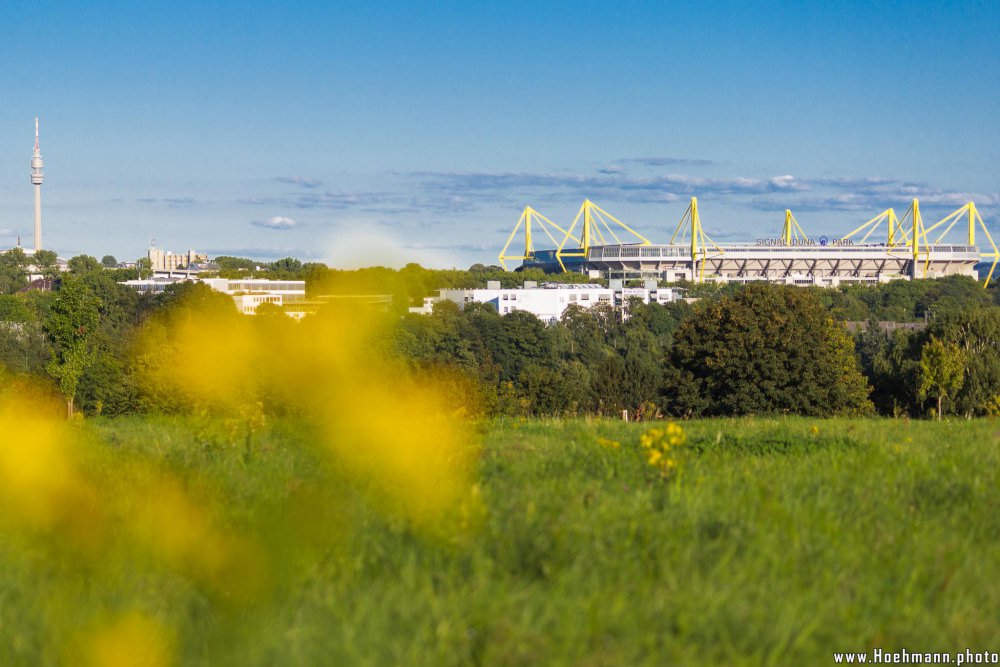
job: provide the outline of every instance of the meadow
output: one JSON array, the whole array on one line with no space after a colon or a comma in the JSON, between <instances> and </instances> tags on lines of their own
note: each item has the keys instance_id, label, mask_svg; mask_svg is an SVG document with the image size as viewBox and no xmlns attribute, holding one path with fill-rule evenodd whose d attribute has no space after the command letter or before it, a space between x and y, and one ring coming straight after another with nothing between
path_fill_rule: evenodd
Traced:
<instances>
[{"instance_id":1,"label":"meadow","mask_svg":"<svg viewBox=\"0 0 1000 667\"><path fill-rule=\"evenodd\" d=\"M608 420L500 420L479 426L471 491L443 527L387 504L349 467L315 447L312 427L295 417L273 418L248 427L245 420L190 415L91 419L71 426L78 441L87 443L79 464L82 477L105 479L103 490L123 504L122 517L143 504L133 490L145 486L179 501L168 510L139 513L151 535L129 530L126 521L99 521L77 512L48 532L3 522L0 544L0 664L472 665L744 665L831 664L833 652L881 648L915 651L996 650L1000 629L1000 426L996 421L770 418L681 421L686 442L667 451L671 466L652 465L641 436L663 422L627 424Z\"/></svg>"}]
</instances>

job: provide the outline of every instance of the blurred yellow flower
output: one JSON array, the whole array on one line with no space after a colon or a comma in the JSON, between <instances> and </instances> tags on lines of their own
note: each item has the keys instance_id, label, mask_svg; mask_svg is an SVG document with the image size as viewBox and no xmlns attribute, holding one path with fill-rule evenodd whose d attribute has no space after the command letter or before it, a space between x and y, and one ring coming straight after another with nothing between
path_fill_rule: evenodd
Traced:
<instances>
[{"instance_id":1,"label":"blurred yellow flower","mask_svg":"<svg viewBox=\"0 0 1000 667\"><path fill-rule=\"evenodd\" d=\"M439 530L447 523L456 528L466 522L461 515L471 493L478 438L464 415L468 408L454 388L462 384L445 375L415 379L406 369L388 359L379 346L380 327L386 324L377 314L361 311L320 313L303 321L259 321L253 318L192 311L171 314L173 327L151 326L137 348L153 383L178 395L198 409L236 419L244 426L248 443L253 433L264 426L267 412L295 411L310 420L328 453L363 488L369 491L381 509L409 520L415 526Z\"/></svg>"},{"instance_id":2,"label":"blurred yellow flower","mask_svg":"<svg viewBox=\"0 0 1000 667\"><path fill-rule=\"evenodd\" d=\"M8 397L0 406L0 515L18 527L34 531L58 531L78 546L90 543L100 520L100 512L94 500L95 491L81 474L74 456L72 430L60 413L47 410L45 405L18 397Z\"/></svg>"},{"instance_id":3,"label":"blurred yellow flower","mask_svg":"<svg viewBox=\"0 0 1000 667\"><path fill-rule=\"evenodd\" d=\"M379 337L380 320L360 312L319 315L300 323L178 307L159 314L140 334L133 359L150 394L161 393L166 405L193 415L218 417L225 444L244 448L244 463L254 455L255 434L268 427L270 415L292 414L301 417L326 465L368 497L376 507L412 529L446 540L461 538L483 525L487 506L475 481L480 439L467 415L475 410L475 396L457 375L416 375L390 360ZM21 533L41 545L69 552L71 568L89 555L82 567L140 575L165 569L217 603L245 605L272 593L288 547L268 533L236 528L224 504L189 471L182 472L155 458L96 445L87 424L67 421L62 401L47 402L48 391L25 392L15 382L0 383L0 529ZM93 626L75 642L71 661L97 665L167 665L173 662L173 636L154 618L136 611ZM101 614L70 595L53 603L50 622L54 638L71 637L81 615Z\"/></svg>"},{"instance_id":4,"label":"blurred yellow flower","mask_svg":"<svg viewBox=\"0 0 1000 667\"><path fill-rule=\"evenodd\" d=\"M651 428L640 436L640 445L645 451L648 465L658 469L663 476L667 476L679 466L676 450L686 444L686 435L680 425L674 422L668 422L664 428Z\"/></svg>"},{"instance_id":5,"label":"blurred yellow flower","mask_svg":"<svg viewBox=\"0 0 1000 667\"><path fill-rule=\"evenodd\" d=\"M91 631L84 640L83 663L95 667L165 667L173 663L173 642L169 632L158 622L146 615L136 612L132 612L117 618Z\"/></svg>"},{"instance_id":6,"label":"blurred yellow flower","mask_svg":"<svg viewBox=\"0 0 1000 667\"><path fill-rule=\"evenodd\" d=\"M598 437L597 441L600 446L605 449L612 450L619 450L621 445L620 442L602 437Z\"/></svg>"}]
</instances>

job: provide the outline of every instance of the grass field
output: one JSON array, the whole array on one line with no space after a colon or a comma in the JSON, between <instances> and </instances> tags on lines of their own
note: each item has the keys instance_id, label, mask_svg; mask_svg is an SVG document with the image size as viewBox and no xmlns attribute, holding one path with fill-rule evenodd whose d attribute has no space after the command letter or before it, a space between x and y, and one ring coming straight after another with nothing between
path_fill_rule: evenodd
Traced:
<instances>
[{"instance_id":1,"label":"grass field","mask_svg":"<svg viewBox=\"0 0 1000 667\"><path fill-rule=\"evenodd\" d=\"M151 664L525 665L736 665L833 664L833 651L862 651L872 647L918 651L999 650L1000 621L1000 423L782 419L708 420L683 423L687 439L668 478L649 465L638 441L649 425L586 420L507 422L484 427L475 501L462 508L453 531L428 531L380 508L367 488L311 447L309 429L289 419L246 432L224 420L203 418L93 420L79 427L91 444L82 464L91 476L104 472L123 488L148 480L147 468L170 475L201 510L196 548L228 553L224 568L204 569L202 556L182 549L171 559L129 544L115 524L99 548L67 547L54 535L4 527L0 547L0 664L49 664L115 660L127 648L145 647ZM166 545L186 544L183 534L171 538L171 514L151 521Z\"/></svg>"}]
</instances>

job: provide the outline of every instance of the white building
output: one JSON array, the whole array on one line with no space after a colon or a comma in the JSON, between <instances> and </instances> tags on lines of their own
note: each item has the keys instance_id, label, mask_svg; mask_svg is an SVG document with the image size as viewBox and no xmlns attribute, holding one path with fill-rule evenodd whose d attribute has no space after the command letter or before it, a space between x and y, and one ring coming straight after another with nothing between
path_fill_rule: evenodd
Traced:
<instances>
[{"instance_id":1,"label":"white building","mask_svg":"<svg viewBox=\"0 0 1000 667\"><path fill-rule=\"evenodd\" d=\"M255 315L258 307L264 303L270 303L280 307L282 306L282 296L278 295L263 293L241 293L231 295L235 302L238 310L243 314L250 315Z\"/></svg>"},{"instance_id":2,"label":"white building","mask_svg":"<svg viewBox=\"0 0 1000 667\"><path fill-rule=\"evenodd\" d=\"M279 305L305 301L305 281L297 280L240 279L206 278L199 281L217 290L230 295L253 294L263 294L282 297Z\"/></svg>"},{"instance_id":3,"label":"white building","mask_svg":"<svg viewBox=\"0 0 1000 667\"><path fill-rule=\"evenodd\" d=\"M146 279L130 280L119 283L141 294L156 294L164 292L168 286L176 284L180 282L184 282L185 278L173 277L162 277L158 276L150 279Z\"/></svg>"},{"instance_id":4,"label":"white building","mask_svg":"<svg viewBox=\"0 0 1000 667\"><path fill-rule=\"evenodd\" d=\"M489 281L486 289L444 289L439 291L439 296L426 298L422 307L410 308L410 313L431 314L435 302L451 301L463 308L470 303L487 303L492 305L501 316L517 311L529 312L548 324L553 324L559 320L567 308L573 304L587 309L599 304L615 307L625 307L631 299L636 298L643 302L669 303L678 299L682 290L675 288L657 288L655 281L648 281L644 288L624 288L621 280L611 280L607 288L594 284L569 284L547 283L539 287L533 281L526 281L523 288L501 288L499 282Z\"/></svg>"},{"instance_id":5,"label":"white building","mask_svg":"<svg viewBox=\"0 0 1000 667\"><path fill-rule=\"evenodd\" d=\"M203 283L215 290L231 296L240 312L246 314L255 314L258 306L263 303L272 303L280 307L290 304L300 303L305 300L305 281L253 279L226 279L222 278L194 279L188 276L158 277L151 279L126 281L122 283L140 293L161 293L170 285L186 281Z\"/></svg>"}]
</instances>

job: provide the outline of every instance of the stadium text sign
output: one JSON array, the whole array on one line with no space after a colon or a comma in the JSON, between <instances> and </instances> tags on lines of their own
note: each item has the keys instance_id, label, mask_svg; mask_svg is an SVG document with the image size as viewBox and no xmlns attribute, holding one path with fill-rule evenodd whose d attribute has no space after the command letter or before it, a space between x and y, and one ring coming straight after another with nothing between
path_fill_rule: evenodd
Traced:
<instances>
[{"instance_id":1,"label":"stadium text sign","mask_svg":"<svg viewBox=\"0 0 1000 667\"><path fill-rule=\"evenodd\" d=\"M830 239L826 236L822 236L817 239L808 238L802 239L792 239L788 242L781 238L762 238L756 240L756 246L825 246L829 245L834 246L849 246L854 245L853 239L842 239L838 238Z\"/></svg>"}]
</instances>

